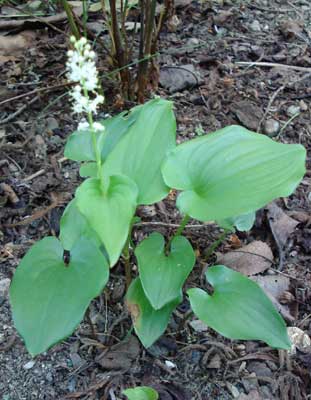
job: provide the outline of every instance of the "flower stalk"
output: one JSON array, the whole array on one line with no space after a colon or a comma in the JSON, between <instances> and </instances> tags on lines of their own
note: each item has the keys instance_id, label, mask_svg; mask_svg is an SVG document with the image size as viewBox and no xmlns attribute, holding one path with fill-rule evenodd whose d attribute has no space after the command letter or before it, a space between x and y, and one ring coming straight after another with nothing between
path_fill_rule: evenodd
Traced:
<instances>
[{"instance_id":1,"label":"flower stalk","mask_svg":"<svg viewBox=\"0 0 311 400\"><path fill-rule=\"evenodd\" d=\"M104 96L98 93L99 84L98 81L98 75L95 63L96 56L90 45L84 36L78 41L73 35L70 40L75 50L68 50L68 57L67 68L69 81L77 83L70 94L73 101L73 112L80 114L86 114L88 121L82 120L78 126L78 130L85 130L91 133L94 152L97 166L98 178L102 181L102 177L101 166L102 168L101 157L100 143L105 132L105 127L101 124L94 121L93 114L97 114L97 107L104 102Z\"/></svg>"}]
</instances>

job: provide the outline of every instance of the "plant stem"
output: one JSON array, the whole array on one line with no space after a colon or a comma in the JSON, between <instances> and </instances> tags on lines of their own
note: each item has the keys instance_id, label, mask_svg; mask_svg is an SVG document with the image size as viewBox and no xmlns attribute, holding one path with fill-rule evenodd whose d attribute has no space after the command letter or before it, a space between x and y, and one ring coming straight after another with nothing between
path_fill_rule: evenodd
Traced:
<instances>
[{"instance_id":1,"label":"plant stem","mask_svg":"<svg viewBox=\"0 0 311 400\"><path fill-rule=\"evenodd\" d=\"M126 286L126 290L127 290L131 283L132 279L131 273L130 258L129 248L130 246L130 232L129 234L123 250L124 265L125 271Z\"/></svg>"},{"instance_id":2,"label":"plant stem","mask_svg":"<svg viewBox=\"0 0 311 400\"><path fill-rule=\"evenodd\" d=\"M206 259L204 260L208 260L209 258L215 250L223 241L228 233L232 231L229 229L225 229L224 231L215 242L212 243L208 249L204 258Z\"/></svg>"},{"instance_id":3,"label":"plant stem","mask_svg":"<svg viewBox=\"0 0 311 400\"><path fill-rule=\"evenodd\" d=\"M70 6L67 0L62 0L62 4L67 16L67 17L70 27L72 34L76 37L77 41L80 37L80 33L77 26Z\"/></svg>"},{"instance_id":4,"label":"plant stem","mask_svg":"<svg viewBox=\"0 0 311 400\"><path fill-rule=\"evenodd\" d=\"M93 123L93 117L91 111L87 113L88 122L90 126L93 148L95 155L97 167L97 176L101 181L102 183L102 179L101 166L102 166L101 161L101 155L98 149L97 142L96 134L94 130ZM84 95L88 100L89 98L88 92L87 90L82 83Z\"/></svg>"},{"instance_id":5,"label":"plant stem","mask_svg":"<svg viewBox=\"0 0 311 400\"><path fill-rule=\"evenodd\" d=\"M115 55L117 61L118 67L123 67L127 64L126 55L121 37L117 14L116 0L109 0L110 7L111 21L111 35L114 43L115 49L116 54ZM120 72L121 80L123 88L123 94L126 99L130 98L129 97L129 81L130 83L129 74L129 69L125 69Z\"/></svg>"},{"instance_id":6,"label":"plant stem","mask_svg":"<svg viewBox=\"0 0 311 400\"><path fill-rule=\"evenodd\" d=\"M188 222L189 222L190 218L190 216L189 215L185 215L182 220L179 226L174 235L172 235L167 243L166 248L165 246L165 251L166 253L169 252L171 244L171 243L175 237L180 236Z\"/></svg>"},{"instance_id":7,"label":"plant stem","mask_svg":"<svg viewBox=\"0 0 311 400\"><path fill-rule=\"evenodd\" d=\"M152 38L154 27L155 14L156 6L156 0L146 0L145 9L146 16L145 17L145 21L141 21L144 23L145 38L144 36L144 57L148 57L145 61L140 64L138 74L138 101L143 104L145 92L146 87L148 75L147 76L148 66L148 58L151 56Z\"/></svg>"},{"instance_id":8,"label":"plant stem","mask_svg":"<svg viewBox=\"0 0 311 400\"><path fill-rule=\"evenodd\" d=\"M135 220L134 218L133 218L129 228L129 231L127 239L122 252L124 260L125 275L126 281L126 290L127 290L131 283L132 279L130 261L130 252L131 236L133 227Z\"/></svg>"}]
</instances>

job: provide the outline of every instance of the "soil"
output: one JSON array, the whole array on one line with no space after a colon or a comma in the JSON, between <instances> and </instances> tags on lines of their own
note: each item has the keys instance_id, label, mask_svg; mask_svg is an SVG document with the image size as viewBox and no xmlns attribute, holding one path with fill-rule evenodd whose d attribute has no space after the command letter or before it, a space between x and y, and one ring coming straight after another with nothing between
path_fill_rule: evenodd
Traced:
<instances>
[{"instance_id":1,"label":"soil","mask_svg":"<svg viewBox=\"0 0 311 400\"><path fill-rule=\"evenodd\" d=\"M68 37L60 31L70 32L67 24L63 22L56 29L27 25L26 46L0 57L1 80L0 95L0 229L0 396L0 400L65 399L122 399L122 389L137 385L151 385L159 391L161 400L210 399L308 399L311 391L311 351L298 351L292 356L272 349L260 342L244 342L227 340L210 329L191 324L193 318L186 299L173 315L166 333L148 350L142 348L131 332L131 321L123 305L124 283L122 262L113 270L109 285L102 295L93 301L85 319L71 337L34 359L30 357L13 326L7 292L8 284L22 256L33 243L44 236L58 234L60 215L80 182L77 164L63 158L64 143L78 124L70 109L64 72ZM165 27L160 37L158 62L161 70L161 85L153 93L174 100L177 121L178 142L233 124L239 124L285 143L301 143L309 152L311 145L311 8L309 0L226 0L194 2L185 0L177 2L175 23ZM224 253L257 240L265 241L272 249L275 264L262 275L288 278L289 287L283 294L283 302L290 312L291 320L288 324L302 329L307 335L311 335L311 295L310 160L308 156L307 174L293 195L277 202L283 211L298 222L288 239L284 249L280 249L265 209L258 212L255 225L250 232L229 235L216 251ZM157 228L168 237L174 230L169 225L179 223L180 216L174 207L174 200L170 198L154 206L139 208L139 214L145 222L163 222L165 226L158 228L151 224L137 226L134 231L135 243ZM186 286L202 281L202 269L216 262L215 252L207 265L203 259L206 249L221 234L217 226L207 226L202 229L187 230L186 234L197 250L198 262ZM103 72L102 85L105 89L106 103L97 118L116 113L133 105L119 100L117 82L106 77L109 66L106 55L98 44L98 64ZM1 39L24 31L1 31ZM90 18L93 22L99 17L94 13Z\"/></svg>"}]
</instances>

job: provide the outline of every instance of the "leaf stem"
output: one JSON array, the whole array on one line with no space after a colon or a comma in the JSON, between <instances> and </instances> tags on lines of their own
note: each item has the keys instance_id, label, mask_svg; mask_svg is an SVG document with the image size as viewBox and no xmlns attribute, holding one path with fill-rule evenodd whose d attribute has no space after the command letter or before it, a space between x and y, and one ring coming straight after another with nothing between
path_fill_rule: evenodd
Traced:
<instances>
[{"instance_id":1,"label":"leaf stem","mask_svg":"<svg viewBox=\"0 0 311 400\"><path fill-rule=\"evenodd\" d=\"M174 238L181 235L181 234L185 228L185 227L189 221L190 220L190 216L186 214L183 218L179 226L174 235L172 235L167 243L166 248L165 246L165 251L166 253L169 252L171 244Z\"/></svg>"},{"instance_id":2,"label":"leaf stem","mask_svg":"<svg viewBox=\"0 0 311 400\"><path fill-rule=\"evenodd\" d=\"M131 283L132 279L131 273L130 258L129 248L130 246L130 232L127 239L127 240L123 249L124 266L125 272L126 286L126 290L127 290Z\"/></svg>"},{"instance_id":3,"label":"leaf stem","mask_svg":"<svg viewBox=\"0 0 311 400\"><path fill-rule=\"evenodd\" d=\"M225 229L223 233L220 235L218 239L211 244L206 253L204 258L206 259L204 260L208 260L209 258L216 249L223 241L228 233L232 231L229 229Z\"/></svg>"},{"instance_id":4,"label":"leaf stem","mask_svg":"<svg viewBox=\"0 0 311 400\"><path fill-rule=\"evenodd\" d=\"M133 218L129 228L129 231L127 239L122 252L124 260L124 264L126 283L126 290L127 290L131 283L132 279L130 261L130 254L131 236L133 227L135 220L134 218Z\"/></svg>"}]
</instances>

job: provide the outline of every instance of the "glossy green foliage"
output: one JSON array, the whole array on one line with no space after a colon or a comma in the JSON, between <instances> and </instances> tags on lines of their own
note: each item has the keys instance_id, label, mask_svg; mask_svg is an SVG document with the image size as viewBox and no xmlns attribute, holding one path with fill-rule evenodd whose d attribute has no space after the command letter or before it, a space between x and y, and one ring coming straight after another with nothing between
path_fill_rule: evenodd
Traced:
<instances>
[{"instance_id":1,"label":"glossy green foliage","mask_svg":"<svg viewBox=\"0 0 311 400\"><path fill-rule=\"evenodd\" d=\"M100 152L101 152L102 161L105 161L107 156L114 148L118 143L122 137L128 133L130 128L134 123L140 112L140 110L135 110L132 112L124 112L114 117L103 120L101 122L105 127L104 140L101 140ZM77 161L95 161L95 155L93 145L91 132L88 130L79 130L71 134L66 144L64 154L68 158ZM97 140L101 133L96 133Z\"/></svg>"},{"instance_id":2,"label":"glossy green foliage","mask_svg":"<svg viewBox=\"0 0 311 400\"><path fill-rule=\"evenodd\" d=\"M182 300L181 296L158 310L153 309L144 292L139 278L137 278L131 283L126 296L126 302L132 317L135 331L143 345L147 348L151 346L164 332L168 323L172 312Z\"/></svg>"},{"instance_id":3,"label":"glossy green foliage","mask_svg":"<svg viewBox=\"0 0 311 400\"><path fill-rule=\"evenodd\" d=\"M182 213L202 221L222 220L255 211L276 198L290 195L294 190L305 173L305 160L306 150L300 145L289 145L277 143L263 135L251 132L239 126L229 126L217 132L183 143L170 153L162 169L165 182L168 186L182 191L177 200L177 205Z\"/></svg>"},{"instance_id":4,"label":"glossy green foliage","mask_svg":"<svg viewBox=\"0 0 311 400\"><path fill-rule=\"evenodd\" d=\"M153 233L139 244L136 248L135 253L138 263L140 279L145 294L154 309L158 310L182 295L182 287L193 267L195 262L195 256L190 242L184 236L178 236L172 240L170 253L166 256L164 245L165 245L164 238L160 233Z\"/></svg>"},{"instance_id":5,"label":"glossy green foliage","mask_svg":"<svg viewBox=\"0 0 311 400\"><path fill-rule=\"evenodd\" d=\"M169 189L164 183L160 168L162 163L166 156L167 152L175 147L176 124L171 102L160 99L156 99L150 101L143 105L134 108L134 113L137 108L140 112L137 119L126 134L109 154L103 167L106 175L122 174L128 176L137 184L139 192L138 199L138 204L151 204L161 200L168 194Z\"/></svg>"},{"instance_id":6,"label":"glossy green foliage","mask_svg":"<svg viewBox=\"0 0 311 400\"><path fill-rule=\"evenodd\" d=\"M262 340L272 347L286 349L290 348L290 343L287 335L286 326L283 320L274 307L270 300L256 283L241 274L221 265L208 268L206 274L206 278L214 289L214 293L211 295L200 289L196 288L188 290L191 306L197 317L209 326L224 336L233 339L256 340Z\"/></svg>"},{"instance_id":7,"label":"glossy green foliage","mask_svg":"<svg viewBox=\"0 0 311 400\"><path fill-rule=\"evenodd\" d=\"M101 242L96 232L92 229L85 216L81 214L78 208L76 199L73 199L67 206L61 218L60 223L60 233L59 237L65 250L71 250L74 246L77 241L82 237L86 238L94 242L94 243L98 248L101 246Z\"/></svg>"},{"instance_id":8,"label":"glossy green foliage","mask_svg":"<svg viewBox=\"0 0 311 400\"><path fill-rule=\"evenodd\" d=\"M247 231L251 229L254 223L256 218L256 213L254 212L250 212L252 213L244 214L239 216L226 219L225 220L217 221L218 225L225 229L232 230L236 229L235 228L239 231Z\"/></svg>"},{"instance_id":9,"label":"glossy green foliage","mask_svg":"<svg viewBox=\"0 0 311 400\"><path fill-rule=\"evenodd\" d=\"M97 165L96 162L86 162L82 164L81 165L79 171L81 177L92 177L96 178L98 173L97 169Z\"/></svg>"},{"instance_id":10,"label":"glossy green foliage","mask_svg":"<svg viewBox=\"0 0 311 400\"><path fill-rule=\"evenodd\" d=\"M134 182L127 177L119 175L120 176L111 176L106 181L107 188L103 188L99 179L95 178L88 179L77 189L76 194L77 207L87 220L92 229L96 232L108 253L110 264L112 267L117 262L127 238L131 221L135 213L137 196L137 188Z\"/></svg>"},{"instance_id":11,"label":"glossy green foliage","mask_svg":"<svg viewBox=\"0 0 311 400\"><path fill-rule=\"evenodd\" d=\"M123 393L126 397L127 395L128 400L158 400L159 398L157 391L150 387L142 386L141 387L137 387L124 390Z\"/></svg>"},{"instance_id":12,"label":"glossy green foliage","mask_svg":"<svg viewBox=\"0 0 311 400\"><path fill-rule=\"evenodd\" d=\"M31 247L16 270L10 290L10 299L13 311L13 317L16 328L24 339L28 350L33 356L45 351L54 344L70 335L80 322L91 300L98 295L107 283L109 272L109 267L105 258L93 242L83 238L77 241L71 251L69 264L63 261L63 248L60 242L54 237L47 237Z\"/></svg>"},{"instance_id":13,"label":"glossy green foliage","mask_svg":"<svg viewBox=\"0 0 311 400\"><path fill-rule=\"evenodd\" d=\"M64 151L64 156L72 160L77 161L95 161L95 155L92 141L91 132L88 130L80 130L72 133L68 139Z\"/></svg>"}]
</instances>

